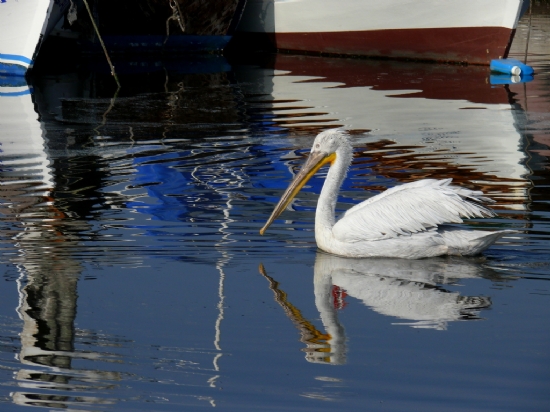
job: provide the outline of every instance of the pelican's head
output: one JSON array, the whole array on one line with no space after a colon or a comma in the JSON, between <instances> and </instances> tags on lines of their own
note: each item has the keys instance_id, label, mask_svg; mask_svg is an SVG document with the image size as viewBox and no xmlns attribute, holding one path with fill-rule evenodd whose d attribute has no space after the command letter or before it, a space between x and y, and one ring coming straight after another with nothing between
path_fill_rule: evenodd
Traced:
<instances>
[{"instance_id":1,"label":"pelican's head","mask_svg":"<svg viewBox=\"0 0 550 412\"><path fill-rule=\"evenodd\" d=\"M280 215L296 195L312 176L324 165L328 163L332 164L339 155L351 158L352 149L349 140L349 135L342 129L331 129L322 132L316 136L309 156L305 164L292 181L282 196L265 225L260 231L262 235L276 218Z\"/></svg>"},{"instance_id":2,"label":"pelican's head","mask_svg":"<svg viewBox=\"0 0 550 412\"><path fill-rule=\"evenodd\" d=\"M347 132L339 127L334 129L330 129L322 132L317 135L312 146L311 153L319 152L323 152L329 154L335 154L339 151L343 150L351 151L351 146L349 140L349 136Z\"/></svg>"}]
</instances>

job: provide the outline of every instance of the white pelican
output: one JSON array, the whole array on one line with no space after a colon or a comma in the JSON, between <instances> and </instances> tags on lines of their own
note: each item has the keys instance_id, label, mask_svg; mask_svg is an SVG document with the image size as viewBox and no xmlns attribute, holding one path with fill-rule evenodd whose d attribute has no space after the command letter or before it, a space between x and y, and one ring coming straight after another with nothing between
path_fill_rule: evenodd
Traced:
<instances>
[{"instance_id":1,"label":"white pelican","mask_svg":"<svg viewBox=\"0 0 550 412\"><path fill-rule=\"evenodd\" d=\"M444 224L449 223L462 223L464 218L496 216L494 212L481 204L494 202L483 196L482 191L475 191L450 185L452 179L439 180L425 179L391 188L349 209L339 220L335 221L335 209L338 193L352 159L352 149L347 132L339 129L332 129L320 133L315 139L308 160L289 185L260 233L264 234L269 225L280 215L307 181L326 163L331 164L319 197L315 217L315 236L318 247L331 254L349 257L383 257L420 258L444 255L458 255L469 256L478 254L504 235L516 231L486 231L466 230Z\"/></svg>"}]
</instances>

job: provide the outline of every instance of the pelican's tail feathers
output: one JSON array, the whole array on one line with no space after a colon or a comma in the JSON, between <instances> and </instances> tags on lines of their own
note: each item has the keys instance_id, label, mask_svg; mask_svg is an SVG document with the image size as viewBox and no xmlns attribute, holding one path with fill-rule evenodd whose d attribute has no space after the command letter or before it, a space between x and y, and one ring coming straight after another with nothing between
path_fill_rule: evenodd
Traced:
<instances>
[{"instance_id":1,"label":"pelican's tail feathers","mask_svg":"<svg viewBox=\"0 0 550 412\"><path fill-rule=\"evenodd\" d=\"M448 249L448 254L452 255L471 256L480 254L503 236L518 233L517 231L513 230L488 231L472 230L466 230L458 228L446 226L442 226L438 231L443 238Z\"/></svg>"},{"instance_id":2,"label":"pelican's tail feathers","mask_svg":"<svg viewBox=\"0 0 550 412\"><path fill-rule=\"evenodd\" d=\"M455 186L450 184L452 179L445 179L443 186L447 186L451 190L465 200L475 205L476 208L478 208L479 217L491 217L496 216L496 213L492 210L486 207L485 204L492 204L496 202L493 199L486 197L482 191L472 190L463 187Z\"/></svg>"}]
</instances>

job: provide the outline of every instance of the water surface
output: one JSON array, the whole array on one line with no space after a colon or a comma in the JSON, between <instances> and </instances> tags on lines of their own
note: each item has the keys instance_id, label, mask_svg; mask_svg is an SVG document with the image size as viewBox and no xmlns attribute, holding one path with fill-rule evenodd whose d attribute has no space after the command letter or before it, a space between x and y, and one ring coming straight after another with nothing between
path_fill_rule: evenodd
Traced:
<instances>
[{"instance_id":1,"label":"water surface","mask_svg":"<svg viewBox=\"0 0 550 412\"><path fill-rule=\"evenodd\" d=\"M279 411L283 410L470 411L546 411L549 403L550 227L549 193L550 91L549 18L543 8L532 17L528 59L537 73L530 82L491 77L488 68L282 55L247 60L210 56L179 61L127 60L116 64L123 87L118 93L104 61L85 62L73 71L39 73L26 83L3 79L0 101L0 243L3 285L0 289L0 410L14 411L33 406L51 410L120 410L169 411L214 409ZM411 261L394 259L356 260L329 256L316 249L313 232L314 211L324 172L319 173L263 237L258 232L281 194L302 163L317 132L332 127L344 127L352 133L355 157L338 204L339 212L392 186L422 178L453 178L457 184L483 191L494 199L499 218L469 221L466 225L481 229L514 229L518 231L475 258L442 258ZM523 60L528 23L524 17L512 49L512 55Z\"/></svg>"}]
</instances>

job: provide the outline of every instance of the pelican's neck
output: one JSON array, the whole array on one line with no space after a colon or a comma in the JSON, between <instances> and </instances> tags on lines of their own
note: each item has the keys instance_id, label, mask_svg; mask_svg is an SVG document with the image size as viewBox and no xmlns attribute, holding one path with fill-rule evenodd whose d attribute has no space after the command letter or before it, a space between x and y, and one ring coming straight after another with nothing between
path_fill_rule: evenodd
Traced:
<instances>
[{"instance_id":1,"label":"pelican's neck","mask_svg":"<svg viewBox=\"0 0 550 412\"><path fill-rule=\"evenodd\" d=\"M352 147L348 144L343 144L336 152L336 159L330 167L328 172L319 197L316 211L315 224L315 228L316 236L327 231L331 231L335 223L335 209L340 188L347 173L348 168L352 160Z\"/></svg>"}]
</instances>

